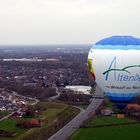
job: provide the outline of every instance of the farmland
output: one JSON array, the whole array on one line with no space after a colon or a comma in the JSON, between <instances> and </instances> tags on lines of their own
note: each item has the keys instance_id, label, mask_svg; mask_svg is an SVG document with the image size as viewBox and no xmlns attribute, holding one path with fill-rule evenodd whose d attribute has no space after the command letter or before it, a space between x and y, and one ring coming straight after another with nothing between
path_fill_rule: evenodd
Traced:
<instances>
[{"instance_id":1,"label":"farmland","mask_svg":"<svg viewBox=\"0 0 140 140\"><path fill-rule=\"evenodd\" d=\"M39 137L37 138L40 139L40 133L41 135L42 136L46 135L46 130L48 131L48 126L51 130L52 126L50 125L53 124L58 118L62 120L65 119L67 121L68 121L67 116L72 117L74 116L70 116L71 114L75 115L80 111L75 108L72 107L65 104L51 102L40 102L36 105L32 107L38 108L39 107L42 112L42 113L35 117L41 121L41 127L37 128L29 128L31 129L20 128L16 126L18 120L12 117L0 122L0 130L4 130L10 132L15 132L16 134L16 136L12 137L0 137L0 140L16 140L27 139L29 140L35 137L36 137L36 133ZM28 119L32 119L30 118L26 118L26 120ZM42 131L45 131L45 134L44 132ZM32 135L32 137L29 136ZM43 133L43 135L41 134Z\"/></svg>"},{"instance_id":2,"label":"farmland","mask_svg":"<svg viewBox=\"0 0 140 140\"><path fill-rule=\"evenodd\" d=\"M103 117L101 116L97 117L97 116L91 120L88 124L87 126L90 127L106 125L114 125L127 123L131 123L136 122L135 120L127 118L127 117L122 119L118 119L118 118L114 116L112 117Z\"/></svg>"},{"instance_id":3,"label":"farmland","mask_svg":"<svg viewBox=\"0 0 140 140\"><path fill-rule=\"evenodd\" d=\"M140 132L139 134L140 126L139 124L135 124L133 125L117 126L113 127L91 128L82 128L75 134L74 135L71 139L72 140L113 140L111 139L116 140L122 139L125 140L132 140L136 138L140 137Z\"/></svg>"},{"instance_id":4,"label":"farmland","mask_svg":"<svg viewBox=\"0 0 140 140\"><path fill-rule=\"evenodd\" d=\"M97 117L93 119L87 124L86 128L80 128L71 138L71 140L113 140L111 139L116 140L120 139L127 140L132 140L136 137L140 137L139 128L140 130L140 124L134 120L127 118L122 119L118 119L115 117ZM113 125L111 126L103 126L105 125ZM130 123L137 123L135 124L128 124ZM96 127L97 126L99 127Z\"/></svg>"}]
</instances>

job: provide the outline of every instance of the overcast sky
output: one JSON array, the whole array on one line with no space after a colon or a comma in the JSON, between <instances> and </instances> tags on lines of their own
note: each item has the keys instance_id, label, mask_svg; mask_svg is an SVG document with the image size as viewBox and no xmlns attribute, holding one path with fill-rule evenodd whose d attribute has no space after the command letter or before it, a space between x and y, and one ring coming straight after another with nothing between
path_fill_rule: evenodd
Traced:
<instances>
[{"instance_id":1,"label":"overcast sky","mask_svg":"<svg viewBox=\"0 0 140 140\"><path fill-rule=\"evenodd\" d=\"M10 45L19 44L23 45L27 44L31 45L32 44L38 45L42 44L90 44L94 43L100 39L104 37L115 35L133 35L140 38L140 0L0 0L0 45Z\"/></svg>"}]
</instances>

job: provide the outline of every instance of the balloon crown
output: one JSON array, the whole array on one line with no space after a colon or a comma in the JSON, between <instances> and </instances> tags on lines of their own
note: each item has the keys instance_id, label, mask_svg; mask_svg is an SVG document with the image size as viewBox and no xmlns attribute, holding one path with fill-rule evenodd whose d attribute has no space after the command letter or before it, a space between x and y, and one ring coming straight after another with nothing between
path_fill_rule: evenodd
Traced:
<instances>
[{"instance_id":1,"label":"balloon crown","mask_svg":"<svg viewBox=\"0 0 140 140\"><path fill-rule=\"evenodd\" d=\"M121 36L117 35L119 36L114 36L103 39L97 42L95 45L126 45L124 46L129 45L140 45L140 39L132 36Z\"/></svg>"}]
</instances>

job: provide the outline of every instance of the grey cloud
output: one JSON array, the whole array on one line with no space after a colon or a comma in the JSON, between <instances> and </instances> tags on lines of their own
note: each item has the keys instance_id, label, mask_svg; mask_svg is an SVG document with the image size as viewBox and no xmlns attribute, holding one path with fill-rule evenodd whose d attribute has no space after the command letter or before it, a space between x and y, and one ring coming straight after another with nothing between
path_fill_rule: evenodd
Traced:
<instances>
[{"instance_id":1,"label":"grey cloud","mask_svg":"<svg viewBox=\"0 0 140 140\"><path fill-rule=\"evenodd\" d=\"M140 20L139 16L140 12L139 8L140 4L139 0L0 0L0 20L1 18L0 27L0 44L67 44L71 44L92 43L103 37L108 36L115 34L120 34L140 36L140 33L138 29L140 24Z\"/></svg>"}]
</instances>

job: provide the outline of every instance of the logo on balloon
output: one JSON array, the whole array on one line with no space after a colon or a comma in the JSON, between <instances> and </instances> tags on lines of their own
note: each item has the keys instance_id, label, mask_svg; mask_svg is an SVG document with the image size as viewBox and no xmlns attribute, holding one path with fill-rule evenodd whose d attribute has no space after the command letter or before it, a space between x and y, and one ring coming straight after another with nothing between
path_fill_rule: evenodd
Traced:
<instances>
[{"instance_id":1,"label":"logo on balloon","mask_svg":"<svg viewBox=\"0 0 140 140\"><path fill-rule=\"evenodd\" d=\"M109 66L108 70L107 70L104 72L103 73L104 77L105 75L105 80L108 81L109 79L110 73L114 72L113 73L114 77L113 75L115 81L122 82L126 82L139 81L140 83L140 73L136 73L134 69L135 68L140 68L140 65L132 65L126 66L122 68L116 68L116 61L117 63L116 55L111 62L111 64ZM111 77L112 79L112 76Z\"/></svg>"},{"instance_id":2,"label":"logo on balloon","mask_svg":"<svg viewBox=\"0 0 140 140\"><path fill-rule=\"evenodd\" d=\"M95 76L93 67L92 66L92 59L88 59L88 67L90 71L90 73L94 80L95 80Z\"/></svg>"}]
</instances>

